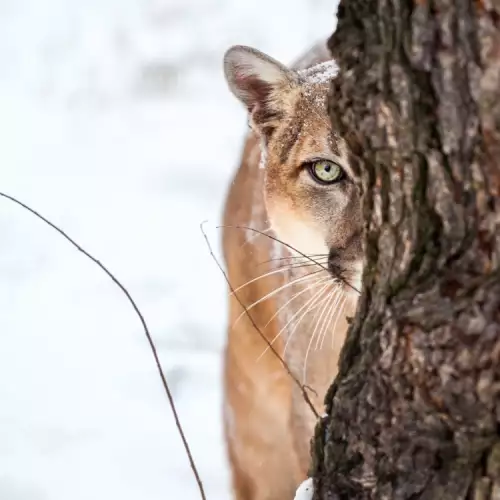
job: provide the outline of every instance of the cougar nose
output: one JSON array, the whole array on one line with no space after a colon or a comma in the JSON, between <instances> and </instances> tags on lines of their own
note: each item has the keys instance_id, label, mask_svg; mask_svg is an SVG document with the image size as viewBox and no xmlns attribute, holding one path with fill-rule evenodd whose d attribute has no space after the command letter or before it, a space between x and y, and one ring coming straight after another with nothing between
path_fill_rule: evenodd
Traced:
<instances>
[{"instance_id":1,"label":"cougar nose","mask_svg":"<svg viewBox=\"0 0 500 500\"><path fill-rule=\"evenodd\" d=\"M341 265L341 260L339 252L333 249L329 251L328 262L328 269L330 273L331 273L333 277L341 277L344 270Z\"/></svg>"}]
</instances>

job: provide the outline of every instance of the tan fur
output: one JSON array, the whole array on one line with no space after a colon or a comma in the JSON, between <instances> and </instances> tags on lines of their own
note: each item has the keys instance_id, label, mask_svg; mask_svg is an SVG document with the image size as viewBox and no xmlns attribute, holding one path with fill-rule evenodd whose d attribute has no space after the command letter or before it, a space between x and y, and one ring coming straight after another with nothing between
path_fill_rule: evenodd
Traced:
<instances>
[{"instance_id":1,"label":"tan fur","mask_svg":"<svg viewBox=\"0 0 500 500\"><path fill-rule=\"evenodd\" d=\"M347 327L346 316L355 314L357 295L351 287L359 288L361 272L360 208L359 199L347 160L344 142L332 130L326 107L326 100L330 81L322 77L323 66L309 73L289 70L276 61L252 49L237 47L228 51L225 60L226 77L232 90L248 107L252 129L247 138L240 167L229 190L225 208L223 242L224 256L231 285L266 338L284 358L298 380L312 388L311 398L318 412L322 414L324 396L337 371L338 356L344 340ZM225 433L233 480L234 495L237 500L291 500L298 484L305 478L309 464L309 443L316 421L295 384L255 329L235 297L231 295L227 346L225 354ZM334 185L317 185L303 165L317 159L326 159L342 165L347 179ZM328 59L324 45L318 57L305 56L295 67L304 68ZM234 227L244 226L267 232L269 237ZM334 271L341 267L345 283L334 280ZM260 168L261 147L264 143L266 151L265 168ZM320 265L299 257L302 253L313 256ZM279 244L271 238L277 238L288 245Z\"/></svg>"}]
</instances>

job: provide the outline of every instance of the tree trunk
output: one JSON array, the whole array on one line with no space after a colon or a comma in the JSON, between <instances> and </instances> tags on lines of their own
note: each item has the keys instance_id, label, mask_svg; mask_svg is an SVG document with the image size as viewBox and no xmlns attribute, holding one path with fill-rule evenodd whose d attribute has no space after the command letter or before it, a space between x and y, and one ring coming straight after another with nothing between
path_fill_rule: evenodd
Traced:
<instances>
[{"instance_id":1,"label":"tree trunk","mask_svg":"<svg viewBox=\"0 0 500 500\"><path fill-rule=\"evenodd\" d=\"M338 14L338 28L328 44L340 66L340 75L333 84L330 109L333 125L347 141L364 200L366 264L363 293L342 354L339 373L326 398L327 414L318 425L312 447L315 500L352 499L500 499L500 46L500 0L342 0Z\"/></svg>"}]
</instances>

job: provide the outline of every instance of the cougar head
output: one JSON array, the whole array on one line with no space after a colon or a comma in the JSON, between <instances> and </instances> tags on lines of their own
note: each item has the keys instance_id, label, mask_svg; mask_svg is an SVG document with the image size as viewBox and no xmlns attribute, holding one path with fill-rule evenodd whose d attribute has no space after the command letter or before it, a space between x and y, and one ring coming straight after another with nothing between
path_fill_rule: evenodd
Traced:
<instances>
[{"instance_id":1,"label":"cougar head","mask_svg":"<svg viewBox=\"0 0 500 500\"><path fill-rule=\"evenodd\" d=\"M336 76L337 67L333 59L301 71L292 70L270 57L254 49L243 46L234 46L225 53L224 64L225 75L231 91L248 109L252 129L260 136L265 158L265 199L269 219L278 238L298 251L314 258L322 257L333 277L340 277L359 291L362 269L361 214L360 199L353 173L349 166L345 142L332 128L327 108L327 101L331 80Z\"/></svg>"}]
</instances>

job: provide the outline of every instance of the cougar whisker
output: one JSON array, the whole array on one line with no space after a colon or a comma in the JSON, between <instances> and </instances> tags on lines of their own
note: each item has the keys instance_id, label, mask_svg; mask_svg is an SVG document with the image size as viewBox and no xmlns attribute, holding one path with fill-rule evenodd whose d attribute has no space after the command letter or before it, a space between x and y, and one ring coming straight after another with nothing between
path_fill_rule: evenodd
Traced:
<instances>
[{"instance_id":1,"label":"cougar whisker","mask_svg":"<svg viewBox=\"0 0 500 500\"><path fill-rule=\"evenodd\" d=\"M331 309L331 313L329 319L329 325L333 319L335 315L335 313L337 313L337 317L338 319L338 315L341 308L339 305L344 299L345 297L342 293L338 293L335 301L332 305ZM328 329L329 328L325 329L321 339L321 343L319 347L320 351L323 347L323 345ZM334 329L335 328L337 321L335 321L334 325Z\"/></svg>"},{"instance_id":2,"label":"cougar whisker","mask_svg":"<svg viewBox=\"0 0 500 500\"><path fill-rule=\"evenodd\" d=\"M325 319L325 314L328 310L328 306L332 303L336 295L337 290L329 296L329 300L324 306L320 315L317 321L313 332L310 339L306 352L304 360L303 377L303 383L305 384L307 368L307 363L310 349L315 337L319 324L323 319L322 326L326 318Z\"/></svg>"},{"instance_id":3,"label":"cougar whisker","mask_svg":"<svg viewBox=\"0 0 500 500\"><path fill-rule=\"evenodd\" d=\"M259 263L256 265L261 265L265 263L275 262L276 261L291 260L304 259L304 257L300 255L298 256L279 257L266 260ZM328 255L326 254L307 254L307 257L312 259L319 260L320 258L324 258L328 259Z\"/></svg>"},{"instance_id":4,"label":"cougar whisker","mask_svg":"<svg viewBox=\"0 0 500 500\"><path fill-rule=\"evenodd\" d=\"M331 344L333 350L334 347L335 333L336 326L338 321L345 306L345 303L347 299L348 298L344 296L338 310L337 316L332 331L331 329L332 335L332 340Z\"/></svg>"},{"instance_id":5,"label":"cougar whisker","mask_svg":"<svg viewBox=\"0 0 500 500\"><path fill-rule=\"evenodd\" d=\"M315 348L316 351L319 346L323 341L324 336L328 328L328 325L332 318L335 310L336 305L340 299L341 295L341 289L340 287L333 292L331 304L329 306L329 310L326 316L326 320L323 325L317 337Z\"/></svg>"},{"instance_id":6,"label":"cougar whisker","mask_svg":"<svg viewBox=\"0 0 500 500\"><path fill-rule=\"evenodd\" d=\"M243 311L238 317L233 324L232 329L238 323L240 319L246 315L251 309L257 305L268 299L287 288L311 278L312 276L316 274L321 271L315 271L295 280L288 282L267 294L263 297L254 302Z\"/></svg>"},{"instance_id":7,"label":"cougar whisker","mask_svg":"<svg viewBox=\"0 0 500 500\"><path fill-rule=\"evenodd\" d=\"M299 296L311 289L313 287L318 285L318 282L316 282L304 289L298 292L275 312L264 326L264 330L278 314L294 300ZM324 280L323 281L320 277L319 282L322 283L327 280L330 279L330 276L324 278Z\"/></svg>"},{"instance_id":8,"label":"cougar whisker","mask_svg":"<svg viewBox=\"0 0 500 500\"><path fill-rule=\"evenodd\" d=\"M236 293L245 287L261 279L280 273L282 273L289 269L289 267L287 266L283 266L279 268L260 275L246 282L235 289L231 292L230 292L229 296L234 294ZM309 273L312 274L314 273Z\"/></svg>"},{"instance_id":9,"label":"cougar whisker","mask_svg":"<svg viewBox=\"0 0 500 500\"><path fill-rule=\"evenodd\" d=\"M302 310L311 305L311 302L328 287L327 283L319 292L317 292L300 308L280 330L276 336L272 339L270 343L259 357L257 361L261 359L263 355L267 352L273 344L281 335L293 321L295 318ZM299 322L302 318L309 310L306 310L304 314L300 317ZM316 283L316 286L320 285L320 283Z\"/></svg>"},{"instance_id":10,"label":"cougar whisker","mask_svg":"<svg viewBox=\"0 0 500 500\"><path fill-rule=\"evenodd\" d=\"M235 229L248 230L253 231L266 237L274 241L283 245L288 248L297 253L308 260L317 264L325 270L328 271L328 269L320 264L316 261L294 247L284 242L278 238L272 235L267 234L259 230L250 227L244 226L237 226L223 225L221 226L216 226L219 228L226 227L224 228Z\"/></svg>"},{"instance_id":11,"label":"cougar whisker","mask_svg":"<svg viewBox=\"0 0 500 500\"><path fill-rule=\"evenodd\" d=\"M291 245L284 242L278 238L272 235L266 234L259 230L250 227L244 226L237 226L224 225L220 226L216 226L219 228L226 227L224 228L235 229L249 230L260 234L272 240L281 244L321 267L325 270L330 272L333 274L331 270L327 268L327 264L322 264L307 255ZM339 275L335 275L335 278L339 279L342 283L356 292L360 295L360 291L347 281L343 276Z\"/></svg>"},{"instance_id":12,"label":"cougar whisker","mask_svg":"<svg viewBox=\"0 0 500 500\"><path fill-rule=\"evenodd\" d=\"M299 320L294 326L286 342L284 347L283 356L285 356L287 348L294 335L297 330L300 323L306 314L317 308L322 306L326 302L328 301L330 297L328 293L329 291L328 289L324 289L320 292L324 295L321 299L321 296L318 296L314 306L312 306L301 316ZM330 290L332 286L330 283Z\"/></svg>"}]
</instances>

